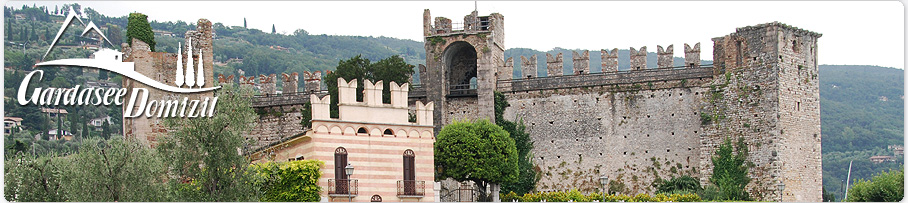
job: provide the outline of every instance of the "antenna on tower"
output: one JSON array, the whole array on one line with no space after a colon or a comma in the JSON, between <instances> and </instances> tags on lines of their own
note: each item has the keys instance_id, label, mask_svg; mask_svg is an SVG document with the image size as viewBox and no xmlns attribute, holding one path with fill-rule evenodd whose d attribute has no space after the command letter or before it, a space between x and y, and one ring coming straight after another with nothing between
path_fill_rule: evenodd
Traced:
<instances>
[{"instance_id":1,"label":"antenna on tower","mask_svg":"<svg viewBox=\"0 0 908 203\"><path fill-rule=\"evenodd\" d=\"M477 1L474 1L474 11L477 11L478 13L478 5Z\"/></svg>"}]
</instances>

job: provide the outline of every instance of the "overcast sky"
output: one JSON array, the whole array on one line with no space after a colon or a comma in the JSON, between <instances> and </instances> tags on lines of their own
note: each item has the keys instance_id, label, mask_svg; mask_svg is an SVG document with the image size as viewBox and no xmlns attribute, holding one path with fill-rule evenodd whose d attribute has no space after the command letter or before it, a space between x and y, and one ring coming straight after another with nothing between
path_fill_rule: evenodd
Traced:
<instances>
[{"instance_id":1,"label":"overcast sky","mask_svg":"<svg viewBox=\"0 0 908 203\"><path fill-rule=\"evenodd\" d=\"M898 1L876 2L790 2L786 1L752 2L553 2L478 1L477 5L480 16L496 12L505 16L505 48L530 48L546 52L555 47L589 49L595 51L614 48L625 49L644 46L654 53L656 45L675 44L675 55L683 58L683 43L701 43L702 59L711 60L712 45L711 38L727 35L739 27L777 21L823 34L818 42L819 64L877 65L904 69L904 5ZM273 23L279 32L291 34L295 29L304 29L311 34L383 36L423 41L422 30L422 9L430 9L432 17L443 16L459 22L474 9L474 1L432 2L407 1L403 2L254 2L240 1L218 2L190 2L168 1L161 2L75 1L81 5L90 7L108 16L124 16L131 12L146 13L151 20L166 21L181 20L191 22L204 18L230 26L242 26L245 17L249 27L269 32ZM24 4L54 6L74 2L46 1L11 1L5 5L19 7Z\"/></svg>"}]
</instances>

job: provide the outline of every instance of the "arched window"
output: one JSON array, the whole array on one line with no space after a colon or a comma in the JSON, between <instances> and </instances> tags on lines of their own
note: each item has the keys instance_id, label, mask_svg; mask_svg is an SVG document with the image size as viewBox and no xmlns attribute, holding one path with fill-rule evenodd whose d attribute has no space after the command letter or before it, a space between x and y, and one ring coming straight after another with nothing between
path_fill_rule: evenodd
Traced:
<instances>
[{"instance_id":1,"label":"arched window","mask_svg":"<svg viewBox=\"0 0 908 203\"><path fill-rule=\"evenodd\" d=\"M347 181L349 181L345 171L345 168L347 164L347 150L343 147L339 147L335 149L334 159L335 168L336 190L337 194L348 194Z\"/></svg>"},{"instance_id":2,"label":"arched window","mask_svg":"<svg viewBox=\"0 0 908 203\"><path fill-rule=\"evenodd\" d=\"M384 130L383 134L386 135L393 135L393 131L389 129L385 129L387 130Z\"/></svg>"},{"instance_id":3,"label":"arched window","mask_svg":"<svg viewBox=\"0 0 908 203\"><path fill-rule=\"evenodd\" d=\"M358 129L357 132L359 134L366 134L369 132L365 129L367 128L362 127Z\"/></svg>"},{"instance_id":4,"label":"arched window","mask_svg":"<svg viewBox=\"0 0 908 203\"><path fill-rule=\"evenodd\" d=\"M377 193L375 196L374 194L371 198L371 202L382 202L382 200L381 195L380 197Z\"/></svg>"},{"instance_id":5,"label":"arched window","mask_svg":"<svg viewBox=\"0 0 908 203\"><path fill-rule=\"evenodd\" d=\"M407 149L403 154L403 166L404 170L403 171L404 193L407 195L416 195L415 174L415 154L413 150Z\"/></svg>"}]
</instances>

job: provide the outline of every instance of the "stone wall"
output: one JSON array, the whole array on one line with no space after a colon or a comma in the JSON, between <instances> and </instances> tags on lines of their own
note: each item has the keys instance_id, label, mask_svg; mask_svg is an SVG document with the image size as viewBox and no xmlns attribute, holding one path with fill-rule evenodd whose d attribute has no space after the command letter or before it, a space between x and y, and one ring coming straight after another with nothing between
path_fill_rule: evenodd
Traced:
<instances>
[{"instance_id":1,"label":"stone wall","mask_svg":"<svg viewBox=\"0 0 908 203\"><path fill-rule=\"evenodd\" d=\"M193 58L191 66L197 68L201 65L202 71L193 70L203 75L204 82L202 88L214 87L213 67L212 36L211 22L206 19L200 19L197 23L197 29L185 32L185 42L191 42L192 50L182 49L183 53L178 54L174 53L152 52L147 44L139 40L133 39L132 45L123 45L124 62L134 62L135 71L164 84L173 85L176 77L177 67L177 57L182 57L185 66L189 58ZM142 116L132 118L123 118L123 128L124 136L137 138L142 143L149 146L155 146L162 136L166 135L168 130L163 124L163 119L155 117L149 118ZM186 96L190 100L213 96L213 92L193 93L183 94L163 91L132 80L128 78L123 78L123 88L146 88L149 92L149 100L177 100ZM123 111L136 111L138 106L128 110L126 105L122 105ZM131 91L123 97L130 98Z\"/></svg>"},{"instance_id":2,"label":"stone wall","mask_svg":"<svg viewBox=\"0 0 908 203\"><path fill-rule=\"evenodd\" d=\"M552 54L546 53L547 69L547 76L550 77L559 76L563 75L564 70L563 69L563 55L562 53L558 53L554 58Z\"/></svg>"},{"instance_id":3,"label":"stone wall","mask_svg":"<svg viewBox=\"0 0 908 203\"><path fill-rule=\"evenodd\" d=\"M590 74L589 66L590 65L589 60L589 52L590 51L586 50L581 54L576 52L577 51L572 51L573 63L574 75Z\"/></svg>"},{"instance_id":4,"label":"stone wall","mask_svg":"<svg viewBox=\"0 0 908 203\"><path fill-rule=\"evenodd\" d=\"M619 49L615 48L610 51L608 51L604 49L601 50L601 62L602 72L617 72L618 70L618 50Z\"/></svg>"},{"instance_id":5,"label":"stone wall","mask_svg":"<svg viewBox=\"0 0 908 203\"><path fill-rule=\"evenodd\" d=\"M753 167L750 172L751 182L747 187L752 197L762 200L779 200L779 182L786 185L782 197L784 201L820 201L822 173L821 164L819 99L816 57L816 40L819 34L795 28L779 23L771 23L741 28L727 36L714 38L714 63L717 68L716 78L712 83L711 96L700 112L712 116L712 121L703 127L706 134L702 137L701 174L708 177L712 167L708 161L712 154L705 152L713 151L726 138L734 140L742 139L749 147L748 161Z\"/></svg>"},{"instance_id":6,"label":"stone wall","mask_svg":"<svg viewBox=\"0 0 908 203\"><path fill-rule=\"evenodd\" d=\"M574 188L586 192L599 191L599 177L607 175L614 185L625 184L626 190L616 192L625 193L652 192L648 186L658 177L666 178L683 174L698 177L699 151L698 145L699 121L698 108L710 78L691 78L674 80L607 86L564 88L544 90L505 92L510 105L505 112L505 118L511 120L523 120L534 144L534 160L540 171L541 178L536 190L547 191Z\"/></svg>"},{"instance_id":7,"label":"stone wall","mask_svg":"<svg viewBox=\"0 0 908 203\"><path fill-rule=\"evenodd\" d=\"M589 73L588 53L573 53L574 70L572 75L564 76L562 55L546 54L545 70L537 64L536 55L520 56L521 74L513 77L513 59L498 59L496 50L477 54L492 53L493 58L478 56L480 67L489 66L497 68L498 81L482 80L489 77L480 69L480 92L492 90L503 92L511 105L505 112L505 119L524 121L535 145L534 158L542 177L536 189L541 191L575 189L586 192L599 191L598 177L608 176L612 187L623 193L653 192L649 185L656 179L682 175L697 176L705 186L712 173L711 155L724 140L743 140L749 148L748 155L749 175L753 180L745 187L754 199L762 201L778 201L780 182L786 185L783 201L821 201L820 115L816 55L816 39L822 35L777 23L738 28L736 33L714 39L714 65L700 67L700 43L684 45L684 67L673 67L673 45L657 47L657 67L647 67L646 47L630 48L630 71L618 71L618 49L601 50L602 73ZM482 32L452 30L450 19L438 17L432 27L427 10L424 16L427 57L426 71L419 74L426 84L444 84L423 87L427 95L423 99L436 102L436 131L442 126L455 120L486 117L493 109L487 103L493 101L491 97L449 97L444 81L445 67L443 52L455 41L467 42L474 47L494 46L503 48L503 32L493 34L493 40L484 40ZM418 95L410 98L411 102L422 100ZM538 77L538 72L546 72L548 77Z\"/></svg>"},{"instance_id":8,"label":"stone wall","mask_svg":"<svg viewBox=\"0 0 908 203\"><path fill-rule=\"evenodd\" d=\"M647 59L646 54L647 56L646 46L642 46L639 51L632 47L630 49L630 69L633 70L642 70L647 68Z\"/></svg>"},{"instance_id":9,"label":"stone wall","mask_svg":"<svg viewBox=\"0 0 908 203\"><path fill-rule=\"evenodd\" d=\"M658 68L663 68L672 67L673 65L673 45L669 45L664 51L662 46L657 46L657 64Z\"/></svg>"}]
</instances>

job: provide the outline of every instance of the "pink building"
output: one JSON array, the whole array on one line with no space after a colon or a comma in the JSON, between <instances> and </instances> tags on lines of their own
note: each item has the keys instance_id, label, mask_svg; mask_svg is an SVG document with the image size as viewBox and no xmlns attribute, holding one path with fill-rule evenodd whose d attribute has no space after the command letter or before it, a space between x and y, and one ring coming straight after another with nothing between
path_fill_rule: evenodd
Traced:
<instances>
[{"instance_id":1,"label":"pink building","mask_svg":"<svg viewBox=\"0 0 908 203\"><path fill-rule=\"evenodd\" d=\"M412 107L408 107L409 84L399 85L391 82L391 104L382 102L382 80L375 83L366 80L363 101L356 101L355 93L357 81L348 82L341 78L338 81L339 97L339 118L330 118L329 107L330 95L320 98L311 94L312 114L311 130L253 153L250 157L256 162L313 159L321 160L325 162L319 184L322 188L322 201L356 201L365 202L377 200L394 202L405 201L434 201L434 161L433 104L418 102ZM349 165L354 168L354 173L348 177L344 169ZM415 113L416 122L410 122L409 117L410 113Z\"/></svg>"}]
</instances>

